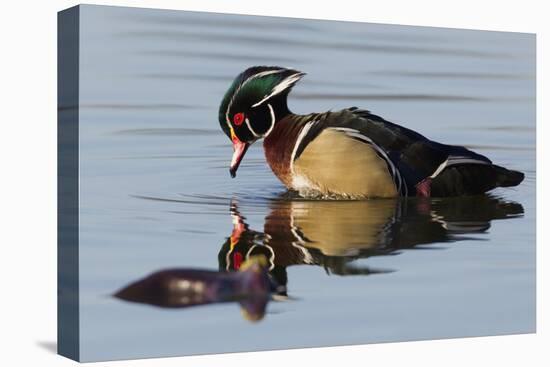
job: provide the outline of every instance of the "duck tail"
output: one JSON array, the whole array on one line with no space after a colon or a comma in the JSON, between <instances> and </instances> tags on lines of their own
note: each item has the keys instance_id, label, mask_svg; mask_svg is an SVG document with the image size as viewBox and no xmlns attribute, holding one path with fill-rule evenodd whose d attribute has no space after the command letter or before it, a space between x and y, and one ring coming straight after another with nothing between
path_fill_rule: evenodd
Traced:
<instances>
[{"instance_id":1,"label":"duck tail","mask_svg":"<svg viewBox=\"0 0 550 367\"><path fill-rule=\"evenodd\" d=\"M502 187L510 187L519 185L524 179L524 174L521 172L513 170L509 170L501 166L493 165L494 168L497 174L496 180L497 182L497 186Z\"/></svg>"}]
</instances>

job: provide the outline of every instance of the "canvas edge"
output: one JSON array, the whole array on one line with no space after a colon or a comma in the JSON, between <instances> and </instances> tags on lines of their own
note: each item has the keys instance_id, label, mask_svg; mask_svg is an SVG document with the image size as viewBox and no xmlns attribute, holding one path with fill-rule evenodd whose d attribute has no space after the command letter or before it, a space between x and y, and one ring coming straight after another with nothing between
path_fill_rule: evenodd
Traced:
<instances>
[{"instance_id":1,"label":"canvas edge","mask_svg":"<svg viewBox=\"0 0 550 367\"><path fill-rule=\"evenodd\" d=\"M75 6L57 13L57 139L57 190L58 194L57 203L57 231L58 235L57 250L57 353L68 358L79 361L80 357L79 326L79 190L79 43L80 6Z\"/></svg>"}]
</instances>

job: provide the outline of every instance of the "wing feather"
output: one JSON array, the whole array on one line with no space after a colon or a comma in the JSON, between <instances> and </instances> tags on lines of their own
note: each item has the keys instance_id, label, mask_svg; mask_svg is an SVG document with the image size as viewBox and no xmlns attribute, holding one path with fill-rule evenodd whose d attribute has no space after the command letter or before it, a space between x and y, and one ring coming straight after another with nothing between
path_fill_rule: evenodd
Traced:
<instances>
[{"instance_id":1,"label":"wing feather","mask_svg":"<svg viewBox=\"0 0 550 367\"><path fill-rule=\"evenodd\" d=\"M485 165L493 163L486 157L471 151L464 147L442 144L431 140L412 130L388 121L367 111L353 107L342 111L311 115L309 119L316 121L308 127L308 131L301 139L295 149L294 160L298 160L308 145L314 141L325 129L336 129L346 133L348 137L354 138L373 148L382 159L387 161L388 169L401 195L407 196L407 192L414 192L416 184L428 177L434 177L441 173L445 168L456 165L469 164L480 164Z\"/></svg>"}]
</instances>

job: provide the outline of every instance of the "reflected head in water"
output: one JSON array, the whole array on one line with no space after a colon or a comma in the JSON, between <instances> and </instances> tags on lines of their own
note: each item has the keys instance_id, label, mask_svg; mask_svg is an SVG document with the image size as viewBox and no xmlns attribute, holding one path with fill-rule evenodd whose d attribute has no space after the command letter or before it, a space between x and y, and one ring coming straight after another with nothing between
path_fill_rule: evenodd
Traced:
<instances>
[{"instance_id":1,"label":"reflected head in water","mask_svg":"<svg viewBox=\"0 0 550 367\"><path fill-rule=\"evenodd\" d=\"M270 212L265 218L263 231L251 230L245 220L235 200L230 204L230 212L234 226L231 236L223 244L218 256L220 270L233 271L239 270L241 263L252 255L263 254L267 260L270 275L278 285L276 294L287 295L287 267L293 265L315 265L323 267L328 274L345 275L364 275L391 272L391 269L374 269L353 264L355 260L372 256L392 255L403 249L412 249L420 245L475 239L464 235L485 233L489 228L492 220L515 218L523 214L522 204L485 195L460 198L426 199L351 200L347 201L327 200L291 200L287 198L271 201Z\"/></svg>"}]
</instances>

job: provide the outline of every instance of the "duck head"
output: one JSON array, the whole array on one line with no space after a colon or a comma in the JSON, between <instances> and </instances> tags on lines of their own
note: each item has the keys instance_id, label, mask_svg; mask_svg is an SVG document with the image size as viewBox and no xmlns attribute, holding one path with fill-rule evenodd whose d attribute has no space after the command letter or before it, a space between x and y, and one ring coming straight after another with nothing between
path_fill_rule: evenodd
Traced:
<instances>
[{"instance_id":1,"label":"duck head","mask_svg":"<svg viewBox=\"0 0 550 367\"><path fill-rule=\"evenodd\" d=\"M276 122L290 113L287 104L288 93L295 83L303 77L305 73L292 69L272 66L256 66L247 69L237 76L224 96L219 109L219 123L225 134L231 139L234 151L230 166L231 177L235 177L238 168L249 146L257 140L267 136L274 127Z\"/></svg>"}]
</instances>

